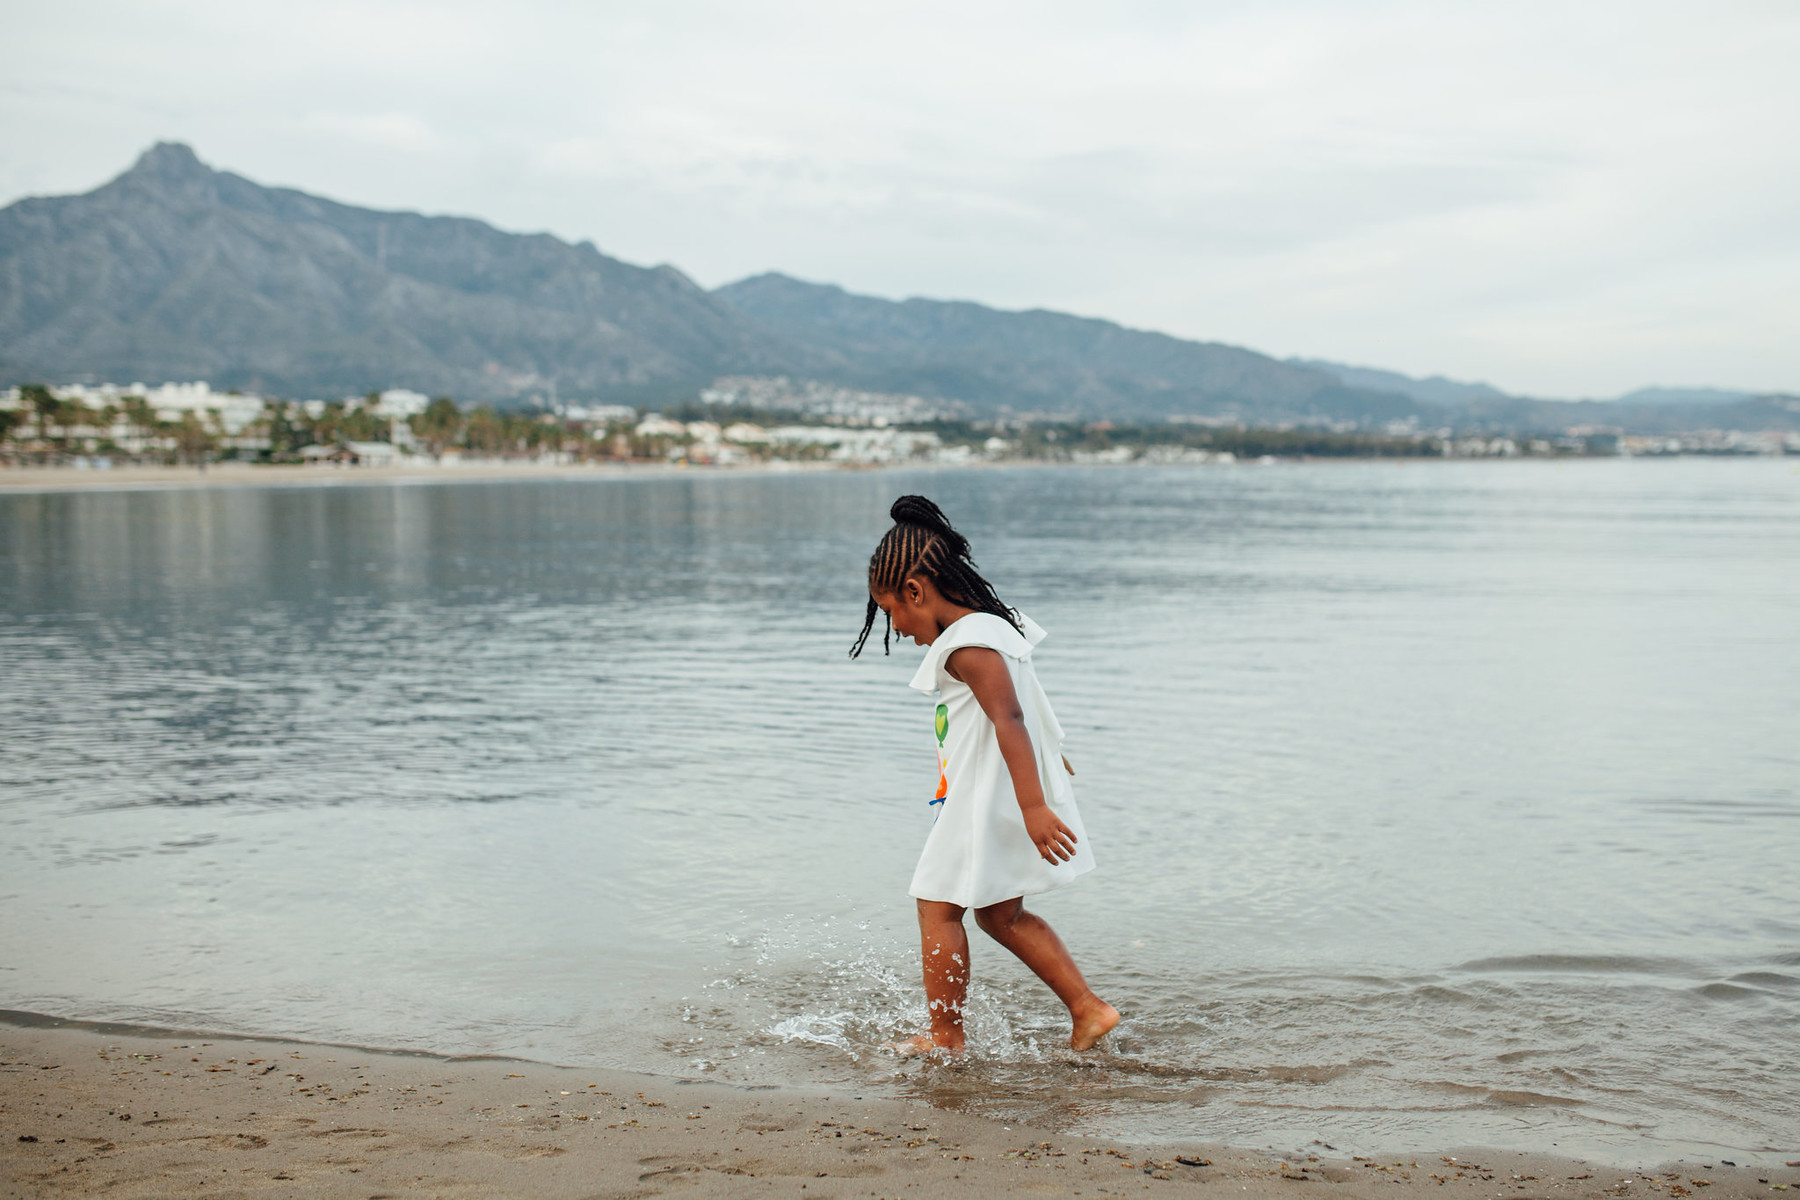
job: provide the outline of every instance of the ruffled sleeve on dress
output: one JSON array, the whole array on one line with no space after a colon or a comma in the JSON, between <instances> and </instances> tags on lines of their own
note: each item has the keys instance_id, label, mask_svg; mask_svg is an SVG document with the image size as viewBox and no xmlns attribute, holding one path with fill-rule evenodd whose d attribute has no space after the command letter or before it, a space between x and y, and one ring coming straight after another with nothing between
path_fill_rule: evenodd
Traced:
<instances>
[{"instance_id":1,"label":"ruffled sleeve on dress","mask_svg":"<svg viewBox=\"0 0 1800 1200\"><path fill-rule=\"evenodd\" d=\"M1023 634L1002 618L988 613L973 613L956 621L930 646L909 686L928 695L939 692L949 677L945 668L950 655L958 649L970 646L987 647L1019 661L1029 661L1033 650L1047 636L1045 630L1024 613L1018 613ZM1035 709L1043 736L1039 749L1049 762L1060 766L1061 748L1066 735L1033 669L1023 674L1020 702Z\"/></svg>"},{"instance_id":2,"label":"ruffled sleeve on dress","mask_svg":"<svg viewBox=\"0 0 1800 1200\"><path fill-rule=\"evenodd\" d=\"M1008 621L989 613L972 613L950 624L929 648L909 685L914 689L927 694L939 692L948 676L944 670L950 655L956 650L971 646L989 648L1014 659L1028 659L1034 646L1045 637L1044 631L1021 613L1021 621L1026 631L1023 635Z\"/></svg>"}]
</instances>

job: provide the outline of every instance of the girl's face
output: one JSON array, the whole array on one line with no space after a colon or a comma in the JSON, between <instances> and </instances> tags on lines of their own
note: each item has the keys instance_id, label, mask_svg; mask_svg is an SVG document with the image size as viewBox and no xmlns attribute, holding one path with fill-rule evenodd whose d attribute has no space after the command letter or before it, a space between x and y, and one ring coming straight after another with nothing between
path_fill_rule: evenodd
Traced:
<instances>
[{"instance_id":1,"label":"girl's face","mask_svg":"<svg viewBox=\"0 0 1800 1200\"><path fill-rule=\"evenodd\" d=\"M928 645L935 640L941 629L925 590L917 579L905 580L898 592L872 591L872 595L878 605L887 616L895 633L902 637L909 638L921 645Z\"/></svg>"}]
</instances>

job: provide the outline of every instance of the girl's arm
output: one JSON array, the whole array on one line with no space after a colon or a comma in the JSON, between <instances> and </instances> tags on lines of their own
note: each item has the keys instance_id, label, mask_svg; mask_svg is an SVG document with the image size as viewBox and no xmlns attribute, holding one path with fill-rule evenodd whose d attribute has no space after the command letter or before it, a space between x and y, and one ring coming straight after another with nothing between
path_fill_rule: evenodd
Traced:
<instances>
[{"instance_id":1,"label":"girl's arm","mask_svg":"<svg viewBox=\"0 0 1800 1200\"><path fill-rule=\"evenodd\" d=\"M1076 836L1047 805L1034 751L1009 670L999 652L983 647L963 647L952 652L945 666L953 676L968 685L994 727L1002 755L1009 771L1028 834L1042 857L1052 863L1073 859Z\"/></svg>"}]
</instances>

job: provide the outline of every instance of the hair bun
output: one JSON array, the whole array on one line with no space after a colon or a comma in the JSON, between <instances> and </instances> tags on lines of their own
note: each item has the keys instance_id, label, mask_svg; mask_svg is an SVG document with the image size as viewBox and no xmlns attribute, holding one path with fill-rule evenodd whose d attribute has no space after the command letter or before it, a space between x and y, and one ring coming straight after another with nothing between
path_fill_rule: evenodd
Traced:
<instances>
[{"instance_id":1,"label":"hair bun","mask_svg":"<svg viewBox=\"0 0 1800 1200\"><path fill-rule=\"evenodd\" d=\"M892 504L889 515L895 523L915 525L939 532L950 529L948 519L937 505L928 498L918 495L903 495Z\"/></svg>"},{"instance_id":2,"label":"hair bun","mask_svg":"<svg viewBox=\"0 0 1800 1200\"><path fill-rule=\"evenodd\" d=\"M954 529L941 509L931 499L918 495L904 495L895 501L890 510L890 517L898 524L920 528L946 543L954 557L967 558L970 552L969 543L963 535Z\"/></svg>"}]
</instances>

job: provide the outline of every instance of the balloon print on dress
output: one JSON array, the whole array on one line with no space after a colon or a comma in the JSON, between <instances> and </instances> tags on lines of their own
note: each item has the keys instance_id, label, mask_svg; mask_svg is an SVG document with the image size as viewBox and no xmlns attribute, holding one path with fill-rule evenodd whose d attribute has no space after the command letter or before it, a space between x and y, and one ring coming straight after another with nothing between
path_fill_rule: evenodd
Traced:
<instances>
[{"instance_id":1,"label":"balloon print on dress","mask_svg":"<svg viewBox=\"0 0 1800 1200\"><path fill-rule=\"evenodd\" d=\"M935 729L938 745L938 762L940 775L936 797L929 803L933 805L943 804L947 796L947 759L944 748L944 744L948 728L948 712L946 704L938 704L935 713Z\"/></svg>"}]
</instances>

